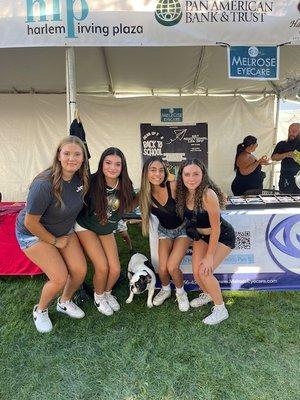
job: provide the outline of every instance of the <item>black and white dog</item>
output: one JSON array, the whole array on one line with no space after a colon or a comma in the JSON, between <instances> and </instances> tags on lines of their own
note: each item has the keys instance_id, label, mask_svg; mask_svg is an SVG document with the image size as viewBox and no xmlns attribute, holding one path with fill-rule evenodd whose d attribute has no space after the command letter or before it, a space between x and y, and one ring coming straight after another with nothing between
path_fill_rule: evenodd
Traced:
<instances>
[{"instance_id":1,"label":"black and white dog","mask_svg":"<svg viewBox=\"0 0 300 400\"><path fill-rule=\"evenodd\" d=\"M134 294L138 294L142 293L148 289L147 305L149 308L153 307L152 301L154 293L156 282L156 278L155 274L154 269L150 261L143 255L139 253L135 253L131 258L128 265L128 275L130 292L129 296L126 301L126 303L131 303L133 299Z\"/></svg>"}]
</instances>

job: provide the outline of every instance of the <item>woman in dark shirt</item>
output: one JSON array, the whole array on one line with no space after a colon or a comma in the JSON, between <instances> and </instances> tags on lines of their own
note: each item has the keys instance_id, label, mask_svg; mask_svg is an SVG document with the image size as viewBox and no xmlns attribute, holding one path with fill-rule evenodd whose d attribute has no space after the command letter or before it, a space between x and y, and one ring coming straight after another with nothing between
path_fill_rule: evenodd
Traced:
<instances>
[{"instance_id":1,"label":"woman in dark shirt","mask_svg":"<svg viewBox=\"0 0 300 400\"><path fill-rule=\"evenodd\" d=\"M159 266L159 274L162 285L162 288L153 300L153 304L157 306L161 305L167 298L171 296L170 277L171 277L176 288L176 295L180 311L187 311L189 308L189 302L184 288L182 271L180 269L180 264L189 246L190 242L186 235L184 220L177 215L175 199L176 181L168 182L168 172L165 165L159 157L151 157L145 163L143 167L140 195L140 206L142 218L142 230L144 235L148 235L150 214L155 215L159 221L158 232L159 246L158 244Z\"/></svg>"},{"instance_id":2,"label":"woman in dark shirt","mask_svg":"<svg viewBox=\"0 0 300 400\"><path fill-rule=\"evenodd\" d=\"M213 274L216 269L235 246L235 234L231 225L220 216L220 210L224 205L224 197L219 188L210 180L205 166L197 159L183 162L179 170L177 184L177 194L176 198L178 215L184 217L188 220L186 229L188 236L194 240L193 245L192 265L194 277L199 286L203 291L202 295L190 302L192 307L199 307L213 301L215 305L214 306L211 314L202 321L206 324L214 325L228 318L228 312L224 304L219 283Z\"/></svg>"},{"instance_id":3,"label":"woman in dark shirt","mask_svg":"<svg viewBox=\"0 0 300 400\"><path fill-rule=\"evenodd\" d=\"M236 172L236 176L233 181L231 187L233 194L236 196L244 195L249 190L257 190L258 193L262 191L263 187L263 180L265 176L265 173L261 171L261 165L269 165L271 160L265 155L259 159L256 159L252 153L256 150L258 146L256 137L249 135L244 138L243 142L238 145L235 158L234 169Z\"/></svg>"},{"instance_id":4,"label":"woman in dark shirt","mask_svg":"<svg viewBox=\"0 0 300 400\"><path fill-rule=\"evenodd\" d=\"M121 308L116 298L111 293L112 289L120 275L120 264L116 242L114 234L117 228L118 223L124 211L134 208L134 193L131 180L128 175L126 160L123 153L118 148L110 147L103 152L100 159L97 172L92 175L88 194L86 198L86 203L82 211L79 215L75 226L75 230L83 247L93 264L95 272L93 277L94 291L94 303L100 313L109 316Z\"/></svg>"}]
</instances>

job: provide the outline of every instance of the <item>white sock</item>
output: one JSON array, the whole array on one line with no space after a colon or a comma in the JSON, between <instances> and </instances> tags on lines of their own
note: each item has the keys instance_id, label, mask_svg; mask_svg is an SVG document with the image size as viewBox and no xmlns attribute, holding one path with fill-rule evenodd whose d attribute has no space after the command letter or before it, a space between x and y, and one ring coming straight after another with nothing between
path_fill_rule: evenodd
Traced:
<instances>
[{"instance_id":1,"label":"white sock","mask_svg":"<svg viewBox=\"0 0 300 400\"><path fill-rule=\"evenodd\" d=\"M104 298L105 294L105 292L101 294L96 294L98 293L94 292L94 299L96 300L100 300Z\"/></svg>"},{"instance_id":2,"label":"white sock","mask_svg":"<svg viewBox=\"0 0 300 400\"><path fill-rule=\"evenodd\" d=\"M215 305L215 308L220 309L225 308L225 306L224 302L220 305Z\"/></svg>"},{"instance_id":3,"label":"white sock","mask_svg":"<svg viewBox=\"0 0 300 400\"><path fill-rule=\"evenodd\" d=\"M110 291L106 291L105 293L106 295L110 295L111 293L111 289Z\"/></svg>"},{"instance_id":4,"label":"white sock","mask_svg":"<svg viewBox=\"0 0 300 400\"><path fill-rule=\"evenodd\" d=\"M183 295L185 293L184 286L180 287L182 288L177 288L176 286L176 294L181 295Z\"/></svg>"},{"instance_id":5,"label":"white sock","mask_svg":"<svg viewBox=\"0 0 300 400\"><path fill-rule=\"evenodd\" d=\"M162 290L167 291L171 291L171 288L169 283L168 285L164 286L163 284L162 286Z\"/></svg>"}]
</instances>

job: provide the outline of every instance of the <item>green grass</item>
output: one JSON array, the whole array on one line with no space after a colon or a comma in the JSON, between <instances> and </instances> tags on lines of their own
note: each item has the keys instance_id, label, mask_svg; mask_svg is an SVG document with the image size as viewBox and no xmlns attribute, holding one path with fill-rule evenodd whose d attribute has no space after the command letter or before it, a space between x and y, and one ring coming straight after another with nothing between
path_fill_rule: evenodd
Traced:
<instances>
[{"instance_id":1,"label":"green grass","mask_svg":"<svg viewBox=\"0 0 300 400\"><path fill-rule=\"evenodd\" d=\"M231 318L218 326L213 327L205 326L200 320L209 313L210 306L180 314L173 297L160 307L147 310L146 295L135 296L132 305L124 304L128 294L127 282L123 282L115 291L121 303L121 311L110 317L101 316L90 301L83 306L87 316L82 320L77 321L56 313L54 305L49 308L54 327L53 332L44 335L37 333L31 319L32 306L37 300L45 277L0 278L0 400L32 399L125 400L149 399L154 400L211 400L299 400L300 387L299 338L299 292L225 292L224 296ZM135 246L147 254L147 244L141 237L139 227L131 226L130 230ZM124 271L129 257L124 245L120 242L120 254ZM91 270L87 278L91 282ZM188 296L193 299L195 293Z\"/></svg>"}]
</instances>

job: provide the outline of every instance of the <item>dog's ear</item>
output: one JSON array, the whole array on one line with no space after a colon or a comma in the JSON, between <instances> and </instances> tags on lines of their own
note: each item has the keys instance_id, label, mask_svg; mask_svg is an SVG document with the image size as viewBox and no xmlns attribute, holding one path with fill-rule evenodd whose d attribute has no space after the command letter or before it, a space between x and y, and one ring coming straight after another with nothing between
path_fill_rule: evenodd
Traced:
<instances>
[{"instance_id":1,"label":"dog's ear","mask_svg":"<svg viewBox=\"0 0 300 400\"><path fill-rule=\"evenodd\" d=\"M144 263L144 265L152 270L153 270L153 266L151 262L148 260L147 259Z\"/></svg>"}]
</instances>

